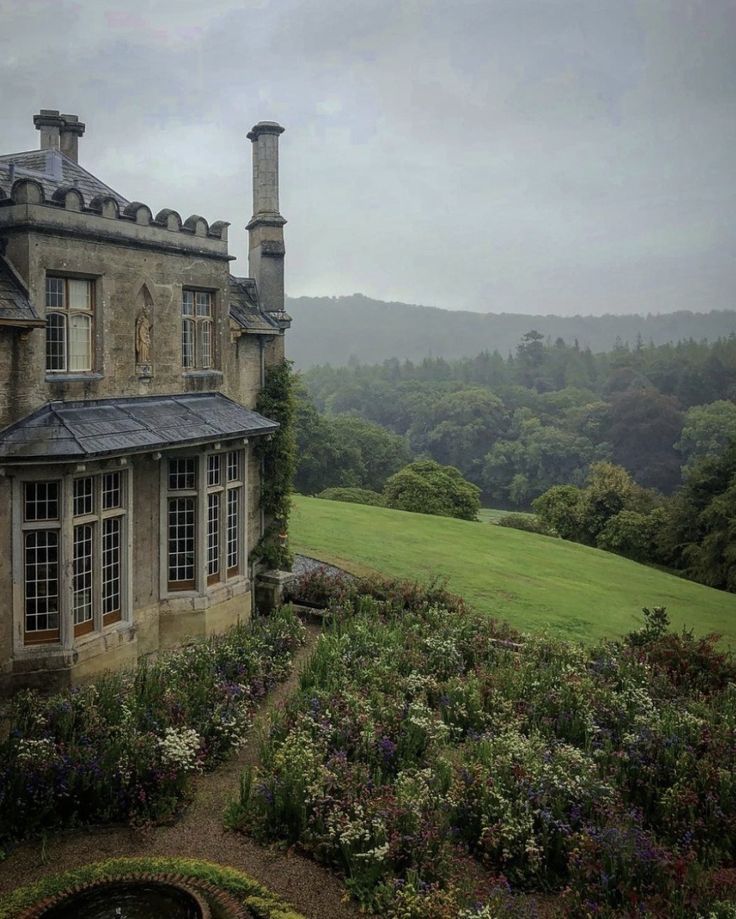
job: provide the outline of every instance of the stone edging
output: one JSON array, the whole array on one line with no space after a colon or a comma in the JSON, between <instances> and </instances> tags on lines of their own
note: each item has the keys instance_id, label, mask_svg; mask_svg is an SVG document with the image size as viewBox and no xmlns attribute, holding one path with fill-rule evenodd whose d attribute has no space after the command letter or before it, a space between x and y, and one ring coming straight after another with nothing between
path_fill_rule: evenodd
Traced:
<instances>
[{"instance_id":1,"label":"stone edging","mask_svg":"<svg viewBox=\"0 0 736 919\"><path fill-rule=\"evenodd\" d=\"M111 884L136 882L165 884L183 890L196 901L201 911L203 919L211 919L211 910L203 895L205 894L225 910L229 919L253 919L253 914L230 893L207 881L186 875L174 873L153 873L145 872L106 876L89 882L73 885L58 893L45 899L22 912L17 919L41 919L48 910L58 905L71 896Z\"/></svg>"}]
</instances>

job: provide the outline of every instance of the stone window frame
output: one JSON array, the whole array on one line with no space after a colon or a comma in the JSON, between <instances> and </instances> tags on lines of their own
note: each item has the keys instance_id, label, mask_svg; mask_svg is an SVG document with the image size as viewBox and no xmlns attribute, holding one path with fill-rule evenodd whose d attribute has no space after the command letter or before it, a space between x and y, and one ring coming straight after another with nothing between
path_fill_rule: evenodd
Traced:
<instances>
[{"instance_id":1,"label":"stone window frame","mask_svg":"<svg viewBox=\"0 0 736 919\"><path fill-rule=\"evenodd\" d=\"M132 619L133 495L133 476L124 457L101 464L84 464L73 468L63 467L26 468L12 476L13 647L15 656L69 650L114 630L130 626ZM55 634L29 640L25 628L26 601L25 556L26 533L43 529L55 529L59 534L58 560L59 624ZM95 524L97 531L94 538L92 570L93 609L92 626L76 630L74 620L74 527ZM103 522L109 519L120 519L120 539L121 561L119 575L120 605L119 615L107 616L103 615L101 589L103 573L101 563ZM26 482L59 482L59 514L55 521L26 521L24 498ZM100 499L104 475L119 472L124 483L120 507L103 510ZM94 479L94 512L75 515L74 481L90 477Z\"/></svg>"},{"instance_id":2,"label":"stone window frame","mask_svg":"<svg viewBox=\"0 0 736 919\"><path fill-rule=\"evenodd\" d=\"M210 373L218 371L219 351L217 344L217 289L185 285L181 288L180 307L180 315L181 327L180 344L181 365L183 373ZM207 297L207 312L200 312L201 305ZM191 311L187 311L187 300L191 296ZM191 329L191 337L185 334L187 327ZM187 350L191 352L187 359Z\"/></svg>"},{"instance_id":3,"label":"stone window frame","mask_svg":"<svg viewBox=\"0 0 736 919\"><path fill-rule=\"evenodd\" d=\"M43 288L46 324L44 354L44 366L47 377L52 380L62 377L88 376L98 372L98 358L96 342L98 320L98 292L99 276L72 273L51 269L45 269ZM71 320L73 316L81 316L89 319L88 334L88 366L84 368L70 369L70 334ZM64 328L64 367L49 367L49 319L51 315L62 317ZM72 310L69 305L69 282L83 282L87 285L89 296L89 310ZM49 305L49 282L54 280L63 281L63 305Z\"/></svg>"},{"instance_id":4,"label":"stone window frame","mask_svg":"<svg viewBox=\"0 0 736 919\"><path fill-rule=\"evenodd\" d=\"M225 442L196 450L180 450L163 453L160 460L160 595L164 599L206 597L219 588L242 580L247 576L246 551L248 544L248 490L247 439L232 443ZM179 582L169 581L169 523L170 501L180 497L194 499L194 578ZM192 488L170 488L170 461L179 459L196 459L196 480ZM229 565L228 516L228 496L235 493L239 519L236 565ZM217 536L218 563L216 571L212 569L210 516L211 496L219 498ZM228 479L228 456L234 452L238 457L238 479ZM212 479L210 457L220 457L220 480Z\"/></svg>"}]
</instances>

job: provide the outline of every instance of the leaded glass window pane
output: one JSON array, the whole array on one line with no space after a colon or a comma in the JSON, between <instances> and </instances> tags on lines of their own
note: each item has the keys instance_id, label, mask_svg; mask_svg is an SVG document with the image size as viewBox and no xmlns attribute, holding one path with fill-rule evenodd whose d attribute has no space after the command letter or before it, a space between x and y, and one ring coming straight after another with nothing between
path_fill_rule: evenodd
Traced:
<instances>
[{"instance_id":1,"label":"leaded glass window pane","mask_svg":"<svg viewBox=\"0 0 736 919\"><path fill-rule=\"evenodd\" d=\"M92 524L85 524L74 527L73 586L73 614L75 626L91 621L93 617L93 544L94 528Z\"/></svg>"},{"instance_id":2,"label":"leaded glass window pane","mask_svg":"<svg viewBox=\"0 0 736 919\"><path fill-rule=\"evenodd\" d=\"M91 371L91 335L92 323L91 316L82 314L74 314L69 317L69 372Z\"/></svg>"},{"instance_id":3,"label":"leaded glass window pane","mask_svg":"<svg viewBox=\"0 0 736 919\"><path fill-rule=\"evenodd\" d=\"M59 520L59 481L40 481L24 483L24 518L26 522Z\"/></svg>"},{"instance_id":4,"label":"leaded glass window pane","mask_svg":"<svg viewBox=\"0 0 736 919\"><path fill-rule=\"evenodd\" d=\"M85 477L74 480L73 493L74 516L82 516L94 513L94 477Z\"/></svg>"},{"instance_id":5,"label":"leaded glass window pane","mask_svg":"<svg viewBox=\"0 0 736 919\"><path fill-rule=\"evenodd\" d=\"M26 533L24 541L25 620L25 633L44 632L59 629L59 558L58 554L59 542L58 530L39 530Z\"/></svg>"},{"instance_id":6,"label":"leaded glass window pane","mask_svg":"<svg viewBox=\"0 0 736 919\"><path fill-rule=\"evenodd\" d=\"M197 469L197 461L196 457L184 457L186 458L169 459L169 480L168 484L169 490L194 490L196 487Z\"/></svg>"},{"instance_id":7,"label":"leaded glass window pane","mask_svg":"<svg viewBox=\"0 0 736 919\"><path fill-rule=\"evenodd\" d=\"M46 327L46 369L50 371L66 371L66 336L67 320L66 315L52 312L47 314Z\"/></svg>"},{"instance_id":8,"label":"leaded glass window pane","mask_svg":"<svg viewBox=\"0 0 736 919\"><path fill-rule=\"evenodd\" d=\"M170 586L176 588L178 586L184 589L194 586L195 574L195 511L196 503L194 497L177 497L168 499L168 578Z\"/></svg>"}]
</instances>

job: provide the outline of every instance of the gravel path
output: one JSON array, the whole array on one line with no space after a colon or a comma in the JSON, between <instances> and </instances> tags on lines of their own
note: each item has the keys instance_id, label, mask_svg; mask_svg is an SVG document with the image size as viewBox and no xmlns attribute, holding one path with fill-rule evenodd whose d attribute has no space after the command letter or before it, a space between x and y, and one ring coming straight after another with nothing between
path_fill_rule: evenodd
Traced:
<instances>
[{"instance_id":1,"label":"gravel path","mask_svg":"<svg viewBox=\"0 0 736 919\"><path fill-rule=\"evenodd\" d=\"M0 894L43 877L107 858L131 856L178 856L204 859L244 871L293 904L294 908L310 919L352 919L363 915L348 898L347 891L337 877L304 856L261 846L241 834L229 833L223 828L222 815L227 802L237 796L242 768L258 761L258 735L268 721L272 710L283 705L297 684L300 672L309 658L319 635L318 626L308 626L307 644L295 655L292 673L286 681L275 688L257 711L248 741L237 756L222 765L215 772L198 777L194 790L194 800L180 820L173 825L140 830L117 828L76 830L51 836L45 845L38 841L20 846L0 865Z\"/></svg>"},{"instance_id":2,"label":"gravel path","mask_svg":"<svg viewBox=\"0 0 736 919\"><path fill-rule=\"evenodd\" d=\"M331 575L351 578L355 577L343 569L311 557L300 555L295 555L292 570L295 574L300 575L306 574L320 569Z\"/></svg>"}]
</instances>

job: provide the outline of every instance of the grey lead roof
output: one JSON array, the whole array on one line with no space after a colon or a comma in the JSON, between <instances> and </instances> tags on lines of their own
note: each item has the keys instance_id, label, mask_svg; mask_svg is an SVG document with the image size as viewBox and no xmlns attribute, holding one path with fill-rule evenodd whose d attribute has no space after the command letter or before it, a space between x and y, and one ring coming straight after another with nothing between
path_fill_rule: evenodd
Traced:
<instances>
[{"instance_id":1,"label":"grey lead roof","mask_svg":"<svg viewBox=\"0 0 736 919\"><path fill-rule=\"evenodd\" d=\"M0 461L9 462L43 460L76 460L200 444L222 439L272 433L279 424L245 408L219 393L199 393L179 395L134 397L77 402L52 402L0 432Z\"/></svg>"},{"instance_id":2,"label":"grey lead roof","mask_svg":"<svg viewBox=\"0 0 736 919\"><path fill-rule=\"evenodd\" d=\"M73 186L79 189L87 202L96 196L110 196L116 199L121 208L129 203L125 198L68 157L59 151L54 151L55 156L59 158L61 167L60 174L54 174L49 165L49 150L36 150L12 154L0 155L0 189L9 195L12 184L10 169L11 163L18 167L14 178L33 178L42 185L48 200L59 187Z\"/></svg>"},{"instance_id":3,"label":"grey lead roof","mask_svg":"<svg viewBox=\"0 0 736 919\"><path fill-rule=\"evenodd\" d=\"M0 323L6 325L16 325L20 327L31 325L44 325L28 296L25 286L11 266L10 266L0 254Z\"/></svg>"},{"instance_id":4,"label":"grey lead roof","mask_svg":"<svg viewBox=\"0 0 736 919\"><path fill-rule=\"evenodd\" d=\"M276 335L280 330L279 325L271 318L269 314L261 309L258 297L257 285L254 279L230 276L230 316L237 325L246 332Z\"/></svg>"}]
</instances>

